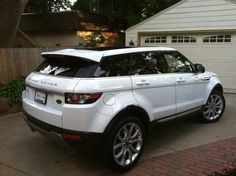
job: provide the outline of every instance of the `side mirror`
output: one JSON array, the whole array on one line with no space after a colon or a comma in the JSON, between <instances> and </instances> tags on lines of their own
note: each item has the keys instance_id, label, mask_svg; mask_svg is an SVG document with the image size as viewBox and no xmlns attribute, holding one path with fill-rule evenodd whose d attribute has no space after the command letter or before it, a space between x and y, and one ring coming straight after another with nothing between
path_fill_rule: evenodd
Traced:
<instances>
[{"instance_id":1,"label":"side mirror","mask_svg":"<svg viewBox=\"0 0 236 176\"><path fill-rule=\"evenodd\" d=\"M205 71L205 67L203 65L199 64L195 64L194 67L195 67L195 71L198 73L204 73Z\"/></svg>"}]
</instances>

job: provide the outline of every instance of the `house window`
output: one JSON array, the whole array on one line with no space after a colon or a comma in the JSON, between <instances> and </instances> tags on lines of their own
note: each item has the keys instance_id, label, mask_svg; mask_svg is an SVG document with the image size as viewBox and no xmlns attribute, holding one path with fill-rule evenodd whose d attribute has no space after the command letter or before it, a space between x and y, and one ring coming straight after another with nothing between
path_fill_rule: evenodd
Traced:
<instances>
[{"instance_id":1,"label":"house window","mask_svg":"<svg viewBox=\"0 0 236 176\"><path fill-rule=\"evenodd\" d=\"M231 35L216 35L214 36L208 36L203 38L203 43L230 43L231 41Z\"/></svg>"},{"instance_id":2,"label":"house window","mask_svg":"<svg viewBox=\"0 0 236 176\"><path fill-rule=\"evenodd\" d=\"M196 38L195 37L185 36L172 36L172 43L196 43Z\"/></svg>"},{"instance_id":3,"label":"house window","mask_svg":"<svg viewBox=\"0 0 236 176\"><path fill-rule=\"evenodd\" d=\"M150 37L146 37L145 39L145 43L149 44L158 43L166 43L167 41L167 37L165 36L154 36Z\"/></svg>"}]
</instances>

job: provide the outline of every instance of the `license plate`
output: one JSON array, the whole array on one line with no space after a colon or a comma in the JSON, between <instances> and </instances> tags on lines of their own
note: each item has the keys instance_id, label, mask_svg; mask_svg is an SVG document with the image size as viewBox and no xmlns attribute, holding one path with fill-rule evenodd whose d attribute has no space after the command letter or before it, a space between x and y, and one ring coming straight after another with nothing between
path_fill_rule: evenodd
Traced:
<instances>
[{"instance_id":1,"label":"license plate","mask_svg":"<svg viewBox=\"0 0 236 176\"><path fill-rule=\"evenodd\" d=\"M39 91L37 91L35 92L35 96L34 100L37 102L41 103L42 104L46 104L47 100L47 93Z\"/></svg>"}]
</instances>

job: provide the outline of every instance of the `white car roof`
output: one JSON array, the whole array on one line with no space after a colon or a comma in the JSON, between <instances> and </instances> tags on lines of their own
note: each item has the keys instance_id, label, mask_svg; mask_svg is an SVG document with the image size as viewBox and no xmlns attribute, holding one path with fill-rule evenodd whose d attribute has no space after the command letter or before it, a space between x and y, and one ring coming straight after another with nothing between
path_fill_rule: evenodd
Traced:
<instances>
[{"instance_id":1,"label":"white car roof","mask_svg":"<svg viewBox=\"0 0 236 176\"><path fill-rule=\"evenodd\" d=\"M125 48L115 49L111 49L100 51L95 50L79 49L66 49L55 51L47 52L43 52L41 55L44 57L51 56L49 55L69 56L82 58L86 60L92 60L90 61L100 62L102 58L102 57L109 56L118 55L123 54L140 52L151 51L176 51L176 49L165 47L138 47L136 48Z\"/></svg>"}]
</instances>

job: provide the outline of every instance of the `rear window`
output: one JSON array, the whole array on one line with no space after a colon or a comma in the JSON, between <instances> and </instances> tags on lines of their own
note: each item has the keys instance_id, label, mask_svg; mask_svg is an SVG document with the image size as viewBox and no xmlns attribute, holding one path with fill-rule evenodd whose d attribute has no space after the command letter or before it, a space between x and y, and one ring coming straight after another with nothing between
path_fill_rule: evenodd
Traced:
<instances>
[{"instance_id":1,"label":"rear window","mask_svg":"<svg viewBox=\"0 0 236 176\"><path fill-rule=\"evenodd\" d=\"M36 69L36 72L42 73L43 74L60 76L69 77L84 78L93 77L95 71L97 67L98 63L92 61L88 61L81 58L66 56L47 56L46 60Z\"/></svg>"}]
</instances>

